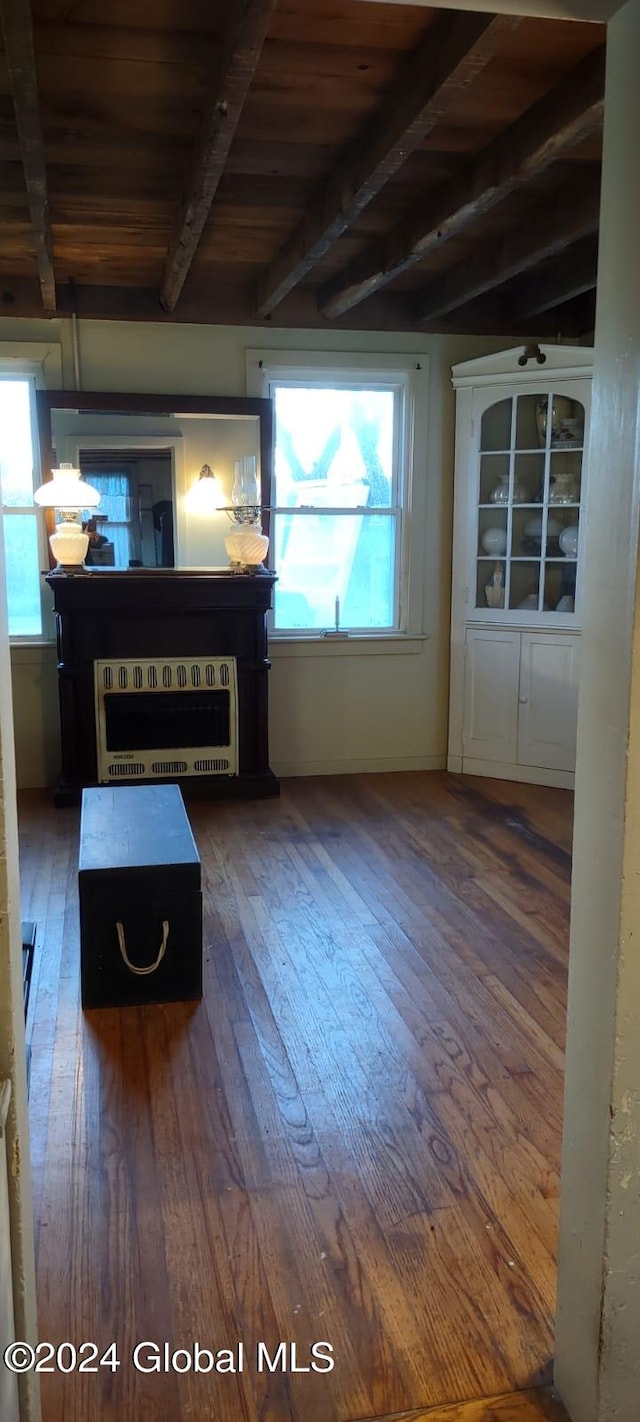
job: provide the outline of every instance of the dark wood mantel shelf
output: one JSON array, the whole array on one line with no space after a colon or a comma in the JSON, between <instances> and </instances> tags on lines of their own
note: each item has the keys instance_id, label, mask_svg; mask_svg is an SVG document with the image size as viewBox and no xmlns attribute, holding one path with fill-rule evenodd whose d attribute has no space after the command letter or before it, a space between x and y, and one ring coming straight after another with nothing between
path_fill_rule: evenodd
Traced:
<instances>
[{"instance_id":1,"label":"dark wood mantel shelf","mask_svg":"<svg viewBox=\"0 0 640 1422\"><path fill-rule=\"evenodd\" d=\"M97 760L93 661L114 658L175 658L234 657L237 663L239 770L236 776L205 775L177 780L187 792L215 797L278 795L279 785L268 764L268 662L266 620L276 576L272 573L236 574L227 570L195 569L131 570L95 569L72 575L52 573L45 578L53 594L57 626L59 688L62 742L62 770L55 794L56 804L76 803L83 786L97 784Z\"/></svg>"}]
</instances>

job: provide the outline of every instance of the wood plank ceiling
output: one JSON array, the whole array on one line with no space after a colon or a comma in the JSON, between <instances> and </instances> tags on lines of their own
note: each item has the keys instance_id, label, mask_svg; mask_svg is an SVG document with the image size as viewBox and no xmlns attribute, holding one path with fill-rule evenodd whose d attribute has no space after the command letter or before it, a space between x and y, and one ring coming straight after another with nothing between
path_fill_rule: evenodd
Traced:
<instances>
[{"instance_id":1,"label":"wood plank ceiling","mask_svg":"<svg viewBox=\"0 0 640 1422\"><path fill-rule=\"evenodd\" d=\"M437 10L359 0L79 0L0 0L4 46L0 59L0 313L31 316L56 311L98 317L378 329L580 335L593 327L606 29L600 25Z\"/></svg>"}]
</instances>

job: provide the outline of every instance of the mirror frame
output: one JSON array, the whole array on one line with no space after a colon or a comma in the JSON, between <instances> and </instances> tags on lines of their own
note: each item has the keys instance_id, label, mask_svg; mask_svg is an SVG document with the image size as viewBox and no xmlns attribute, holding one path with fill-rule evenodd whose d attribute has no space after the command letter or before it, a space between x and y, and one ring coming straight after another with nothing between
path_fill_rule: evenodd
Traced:
<instances>
[{"instance_id":1,"label":"mirror frame","mask_svg":"<svg viewBox=\"0 0 640 1422\"><path fill-rule=\"evenodd\" d=\"M175 394L146 394L134 392L91 392L47 389L36 391L36 401L42 482L50 479L53 466L53 433L52 418L55 410L75 410L93 413L168 416L179 414L258 418L259 436L262 524L265 534L269 536L269 514L273 474L274 430L273 403L269 398L222 396L195 396ZM50 561L52 568L55 561L50 553Z\"/></svg>"}]
</instances>

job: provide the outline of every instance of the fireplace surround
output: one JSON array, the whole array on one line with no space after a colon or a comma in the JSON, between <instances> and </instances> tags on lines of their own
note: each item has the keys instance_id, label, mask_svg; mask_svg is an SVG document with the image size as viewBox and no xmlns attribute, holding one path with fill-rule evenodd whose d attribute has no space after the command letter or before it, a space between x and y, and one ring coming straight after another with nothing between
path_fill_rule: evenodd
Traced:
<instances>
[{"instance_id":1,"label":"fireplace surround","mask_svg":"<svg viewBox=\"0 0 640 1422\"><path fill-rule=\"evenodd\" d=\"M188 791L214 797L278 795L279 785L268 764L268 671L266 622L275 577L273 573L231 574L226 570L133 570L126 572L105 568L74 576L47 575L56 613L62 752L62 766L54 797L58 806L78 802L82 787L99 783L173 781Z\"/></svg>"}]
</instances>

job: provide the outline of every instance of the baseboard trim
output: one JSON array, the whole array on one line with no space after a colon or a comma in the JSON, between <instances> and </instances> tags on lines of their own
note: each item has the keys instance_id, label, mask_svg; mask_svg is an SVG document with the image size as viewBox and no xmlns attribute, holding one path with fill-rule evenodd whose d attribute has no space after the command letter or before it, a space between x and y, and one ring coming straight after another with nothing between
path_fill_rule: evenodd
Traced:
<instances>
[{"instance_id":1,"label":"baseboard trim","mask_svg":"<svg viewBox=\"0 0 640 1422\"><path fill-rule=\"evenodd\" d=\"M485 760L477 760L465 757L462 763L462 773L490 778L496 778L565 789L574 789L575 774L572 772L519 765L504 764Z\"/></svg>"},{"instance_id":2,"label":"baseboard trim","mask_svg":"<svg viewBox=\"0 0 640 1422\"><path fill-rule=\"evenodd\" d=\"M327 775L350 775L354 774L441 770L446 768L446 756L384 758L380 757L349 760L314 760L294 762L273 760L273 771L279 779L308 777Z\"/></svg>"}]
</instances>

